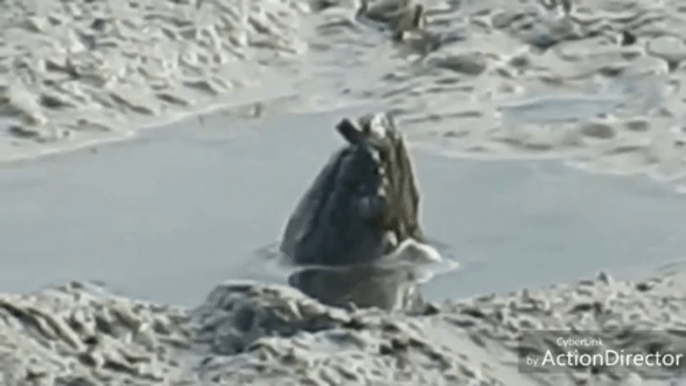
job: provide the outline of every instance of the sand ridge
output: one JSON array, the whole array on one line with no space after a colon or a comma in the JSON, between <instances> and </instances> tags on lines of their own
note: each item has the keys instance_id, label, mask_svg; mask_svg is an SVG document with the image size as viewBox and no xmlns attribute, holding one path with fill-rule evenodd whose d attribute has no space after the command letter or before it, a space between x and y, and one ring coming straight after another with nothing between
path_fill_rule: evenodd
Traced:
<instances>
[{"instance_id":1,"label":"sand ridge","mask_svg":"<svg viewBox=\"0 0 686 386\"><path fill-rule=\"evenodd\" d=\"M615 366L606 368L568 367L560 370L531 373L519 371L517 355L559 350L554 340L537 339L520 346L519 339L530 331L561 330L591 331L604 342L598 350L631 348L646 353L656 350L683 352L686 348L684 300L681 294L686 282L683 268L634 281L616 281L603 272L595 278L570 284L426 305L419 313L386 312L375 309L345 310L326 306L288 287L235 281L218 285L198 308L186 309L132 300L112 295L102 288L86 283L73 283L24 295L3 294L0 298L0 378L6 385L93 384L243 384L266 385L276 381L283 385L372 384L483 385L584 384L607 385L644 384L675 379L683 367Z\"/></svg>"}]
</instances>

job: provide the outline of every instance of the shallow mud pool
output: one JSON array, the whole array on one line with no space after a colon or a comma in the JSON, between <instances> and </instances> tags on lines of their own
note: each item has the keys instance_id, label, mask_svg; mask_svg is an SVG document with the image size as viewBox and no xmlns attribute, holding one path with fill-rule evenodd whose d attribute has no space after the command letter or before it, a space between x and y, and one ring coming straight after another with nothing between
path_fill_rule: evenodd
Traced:
<instances>
[{"instance_id":1,"label":"shallow mud pool","mask_svg":"<svg viewBox=\"0 0 686 386\"><path fill-rule=\"evenodd\" d=\"M103 281L111 289L129 296L174 304L196 305L219 281L242 278L284 283L286 278L266 263L259 251L277 241L293 208L320 168L343 143L332 126L342 117L360 113L355 109L329 113L302 115L287 114L251 121L220 113L180 122L171 128L151 131L140 139L32 161L5 165L0 170L0 233L5 234L3 268L0 277L3 291L26 291L75 279ZM422 197L421 216L428 237L444 255L460 262L461 268L422 285L428 299L440 300L490 292L499 292L569 280L600 270L620 271L650 267L679 258L686 245L686 202L682 196L648 178L601 176L568 167L557 161L480 161L447 157L434 149L412 146Z\"/></svg>"}]
</instances>

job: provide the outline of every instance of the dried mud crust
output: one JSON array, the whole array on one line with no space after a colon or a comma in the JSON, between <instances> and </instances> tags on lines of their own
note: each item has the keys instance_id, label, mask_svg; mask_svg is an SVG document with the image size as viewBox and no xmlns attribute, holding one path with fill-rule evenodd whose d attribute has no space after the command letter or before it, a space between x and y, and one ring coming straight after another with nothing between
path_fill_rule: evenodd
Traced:
<instances>
[{"instance_id":1,"label":"dried mud crust","mask_svg":"<svg viewBox=\"0 0 686 386\"><path fill-rule=\"evenodd\" d=\"M555 350L554 341L532 340L523 349L518 345L521 335L531 331L576 329L593 331L603 339L605 349L631 348L646 353L657 349L683 352L685 347L683 290L686 275L677 271L640 282L616 282L605 274L579 283L502 295L494 295L428 306L418 314L390 313L373 309L350 311L325 306L291 288L230 281L217 287L200 307L189 310L140 302L95 291L87 285L75 283L26 295L1 295L0 300L0 379L4 385L66 385L133 384L137 385L200 384L331 384L524 385L549 383L619 385L635 379L653 380L667 379L682 369L649 368L571 368L560 371L532 374L518 371L517 353Z\"/></svg>"}]
</instances>

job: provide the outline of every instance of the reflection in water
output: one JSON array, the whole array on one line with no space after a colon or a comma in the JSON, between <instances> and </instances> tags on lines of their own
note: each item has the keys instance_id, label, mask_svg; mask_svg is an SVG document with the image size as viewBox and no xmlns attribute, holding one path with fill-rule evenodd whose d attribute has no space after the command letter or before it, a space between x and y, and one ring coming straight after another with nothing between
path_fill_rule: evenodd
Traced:
<instances>
[{"instance_id":1,"label":"reflection in water","mask_svg":"<svg viewBox=\"0 0 686 386\"><path fill-rule=\"evenodd\" d=\"M395 268L372 265L358 265L349 267L323 268L307 268L292 274L288 279L289 284L325 304L337 307L354 307L361 308L376 307L387 310L417 310L423 303L419 288L419 284L415 277L415 272L410 268Z\"/></svg>"},{"instance_id":2,"label":"reflection in water","mask_svg":"<svg viewBox=\"0 0 686 386\"><path fill-rule=\"evenodd\" d=\"M420 289L422 284L431 280L435 276L453 271L462 266L443 253L448 251L448 246L438 241L431 241L427 244L420 243L408 238L395 251L372 263L352 264L340 266L314 265L303 265L293 264L279 249L277 242L258 249L254 255L260 262L252 268L260 271L253 273L263 280L275 280L280 283L285 283L322 302L335 307L350 308L368 308L375 307L386 310L400 310L413 311L422 310L424 304Z\"/></svg>"},{"instance_id":3,"label":"reflection in water","mask_svg":"<svg viewBox=\"0 0 686 386\"><path fill-rule=\"evenodd\" d=\"M449 272L459 267L454 260L442 258L435 248L408 238L398 246L396 250L373 263L331 267L307 267L297 271L289 276L288 284L326 304L339 307L347 307L352 306L360 308L375 307L387 310L395 310L418 311L424 305L420 290L420 284L429 281L436 274Z\"/></svg>"}]
</instances>

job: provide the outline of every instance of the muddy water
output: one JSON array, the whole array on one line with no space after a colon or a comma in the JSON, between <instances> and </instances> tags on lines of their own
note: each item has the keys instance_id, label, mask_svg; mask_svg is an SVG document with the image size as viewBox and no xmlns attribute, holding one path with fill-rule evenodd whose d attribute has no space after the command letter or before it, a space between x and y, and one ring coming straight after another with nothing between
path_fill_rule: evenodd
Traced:
<instances>
[{"instance_id":1,"label":"muddy water","mask_svg":"<svg viewBox=\"0 0 686 386\"><path fill-rule=\"evenodd\" d=\"M0 171L0 232L3 236L2 291L24 291L71 279L101 280L124 294L170 303L195 304L216 284L228 278L250 278L273 281L283 280L260 260L258 250L276 241L289 214L315 174L342 142L331 127L342 116L360 114L360 110L301 115L285 114L257 120L243 120L218 113L200 120L186 120L164 130L151 131L136 140L28 162L4 165ZM463 265L460 270L438 277L423 286L425 294L433 300L573 279L599 269L619 270L657 264L679 258L686 247L686 199L649 179L593 175L549 161L484 162L450 158L429 148L412 147L423 197L423 220L428 236Z\"/></svg>"}]
</instances>

